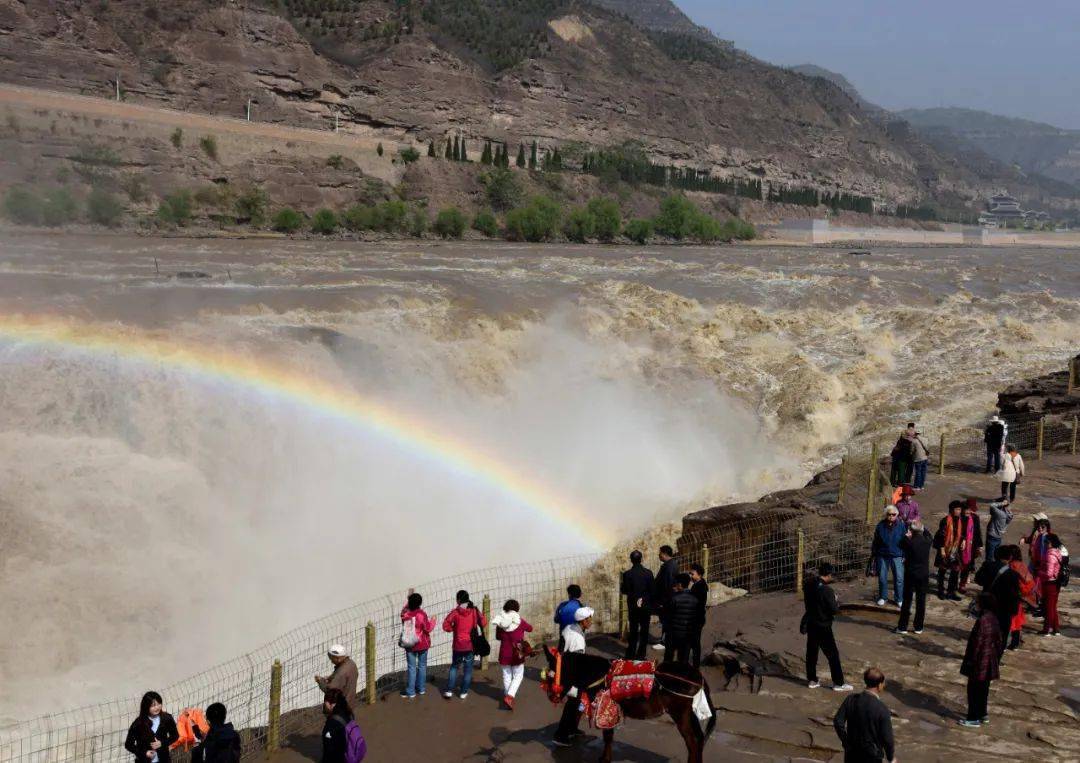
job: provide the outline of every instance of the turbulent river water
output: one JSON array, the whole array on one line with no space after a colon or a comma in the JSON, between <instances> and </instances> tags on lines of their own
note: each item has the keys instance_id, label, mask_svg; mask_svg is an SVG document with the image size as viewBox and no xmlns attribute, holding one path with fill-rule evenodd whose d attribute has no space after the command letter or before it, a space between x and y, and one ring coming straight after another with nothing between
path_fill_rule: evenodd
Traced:
<instances>
[{"instance_id":1,"label":"turbulent river water","mask_svg":"<svg viewBox=\"0 0 1080 763\"><path fill-rule=\"evenodd\" d=\"M0 630L0 718L14 718L158 687L255 646L293 625L382 592L461 570L588 550L597 544L573 514L621 536L693 508L790 486L849 440L866 439L901 420L964 422L983 415L1009 380L1061 367L1080 335L1080 259L1068 252L1014 249L880 249L861 257L839 249L747 247L621 248L414 243L362 244L63 236L51 238L0 236L0 595L5 610ZM274 394L265 368L336 388L414 423L391 432L300 396ZM173 345L264 370L230 379L166 357ZM22 328L43 320L69 330L72 341L42 343ZM453 441L501 467L495 480L455 458ZM525 496L521 481L543 487ZM156 347L153 358L131 350Z\"/></svg>"}]
</instances>

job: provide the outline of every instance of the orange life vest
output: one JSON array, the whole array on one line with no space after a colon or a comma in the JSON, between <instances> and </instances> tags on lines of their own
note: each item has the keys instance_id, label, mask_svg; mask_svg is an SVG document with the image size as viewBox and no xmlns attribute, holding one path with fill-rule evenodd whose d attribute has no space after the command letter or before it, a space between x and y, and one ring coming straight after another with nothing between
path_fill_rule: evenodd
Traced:
<instances>
[{"instance_id":1,"label":"orange life vest","mask_svg":"<svg viewBox=\"0 0 1080 763\"><path fill-rule=\"evenodd\" d=\"M178 740L169 746L171 751L178 748L189 749L195 745L201 737L205 737L209 730L209 724L202 710L198 708L187 708L182 711L176 721L178 732ZM195 729L200 731L200 737L196 736Z\"/></svg>"}]
</instances>

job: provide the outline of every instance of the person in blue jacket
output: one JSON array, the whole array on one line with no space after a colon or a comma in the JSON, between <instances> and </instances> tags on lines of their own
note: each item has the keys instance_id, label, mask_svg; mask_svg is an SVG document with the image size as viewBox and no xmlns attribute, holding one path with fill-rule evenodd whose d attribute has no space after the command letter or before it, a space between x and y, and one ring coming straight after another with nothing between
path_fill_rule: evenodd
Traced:
<instances>
[{"instance_id":1,"label":"person in blue jacket","mask_svg":"<svg viewBox=\"0 0 1080 763\"><path fill-rule=\"evenodd\" d=\"M904 587L904 555L901 545L908 528L900 521L898 509L892 504L886 508L884 518L879 522L875 530L871 550L877 570L879 589L878 606L885 606L888 592L888 575L891 570L893 581L894 602L899 606L903 599Z\"/></svg>"},{"instance_id":2,"label":"person in blue jacket","mask_svg":"<svg viewBox=\"0 0 1080 763\"><path fill-rule=\"evenodd\" d=\"M559 651L562 652L564 645L564 641L561 634L564 628L575 623L575 615L578 609L582 607L581 597L582 595L582 589L576 584L570 584L567 588L568 599L559 604L556 609L553 620L557 624L560 635L559 642Z\"/></svg>"}]
</instances>

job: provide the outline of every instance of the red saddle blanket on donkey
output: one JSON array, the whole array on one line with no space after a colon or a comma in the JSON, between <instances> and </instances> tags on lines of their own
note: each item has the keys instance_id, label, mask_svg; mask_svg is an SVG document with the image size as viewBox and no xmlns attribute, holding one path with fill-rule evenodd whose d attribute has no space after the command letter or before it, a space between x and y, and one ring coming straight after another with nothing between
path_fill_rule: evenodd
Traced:
<instances>
[{"instance_id":1,"label":"red saddle blanket on donkey","mask_svg":"<svg viewBox=\"0 0 1080 763\"><path fill-rule=\"evenodd\" d=\"M607 677L607 683L612 699L616 701L648 697L652 692L654 686L656 665L649 661L614 660Z\"/></svg>"}]
</instances>

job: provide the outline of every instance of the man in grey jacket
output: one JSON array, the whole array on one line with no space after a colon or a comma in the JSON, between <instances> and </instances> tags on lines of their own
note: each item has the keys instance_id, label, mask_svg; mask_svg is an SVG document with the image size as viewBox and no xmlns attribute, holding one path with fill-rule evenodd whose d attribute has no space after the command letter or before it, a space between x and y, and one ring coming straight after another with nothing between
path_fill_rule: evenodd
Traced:
<instances>
[{"instance_id":1,"label":"man in grey jacket","mask_svg":"<svg viewBox=\"0 0 1080 763\"><path fill-rule=\"evenodd\" d=\"M348 654L347 648L340 644L334 644L328 652L328 657L334 668L330 676L316 676L315 681L320 689L325 693L332 689L341 690L351 710L355 711L358 676L358 667Z\"/></svg>"},{"instance_id":2,"label":"man in grey jacket","mask_svg":"<svg viewBox=\"0 0 1080 763\"><path fill-rule=\"evenodd\" d=\"M989 503L990 520L987 524L985 546L985 560L993 560L997 549L1001 544L1008 525L1012 520L1013 514L1007 503L998 501Z\"/></svg>"}]
</instances>

